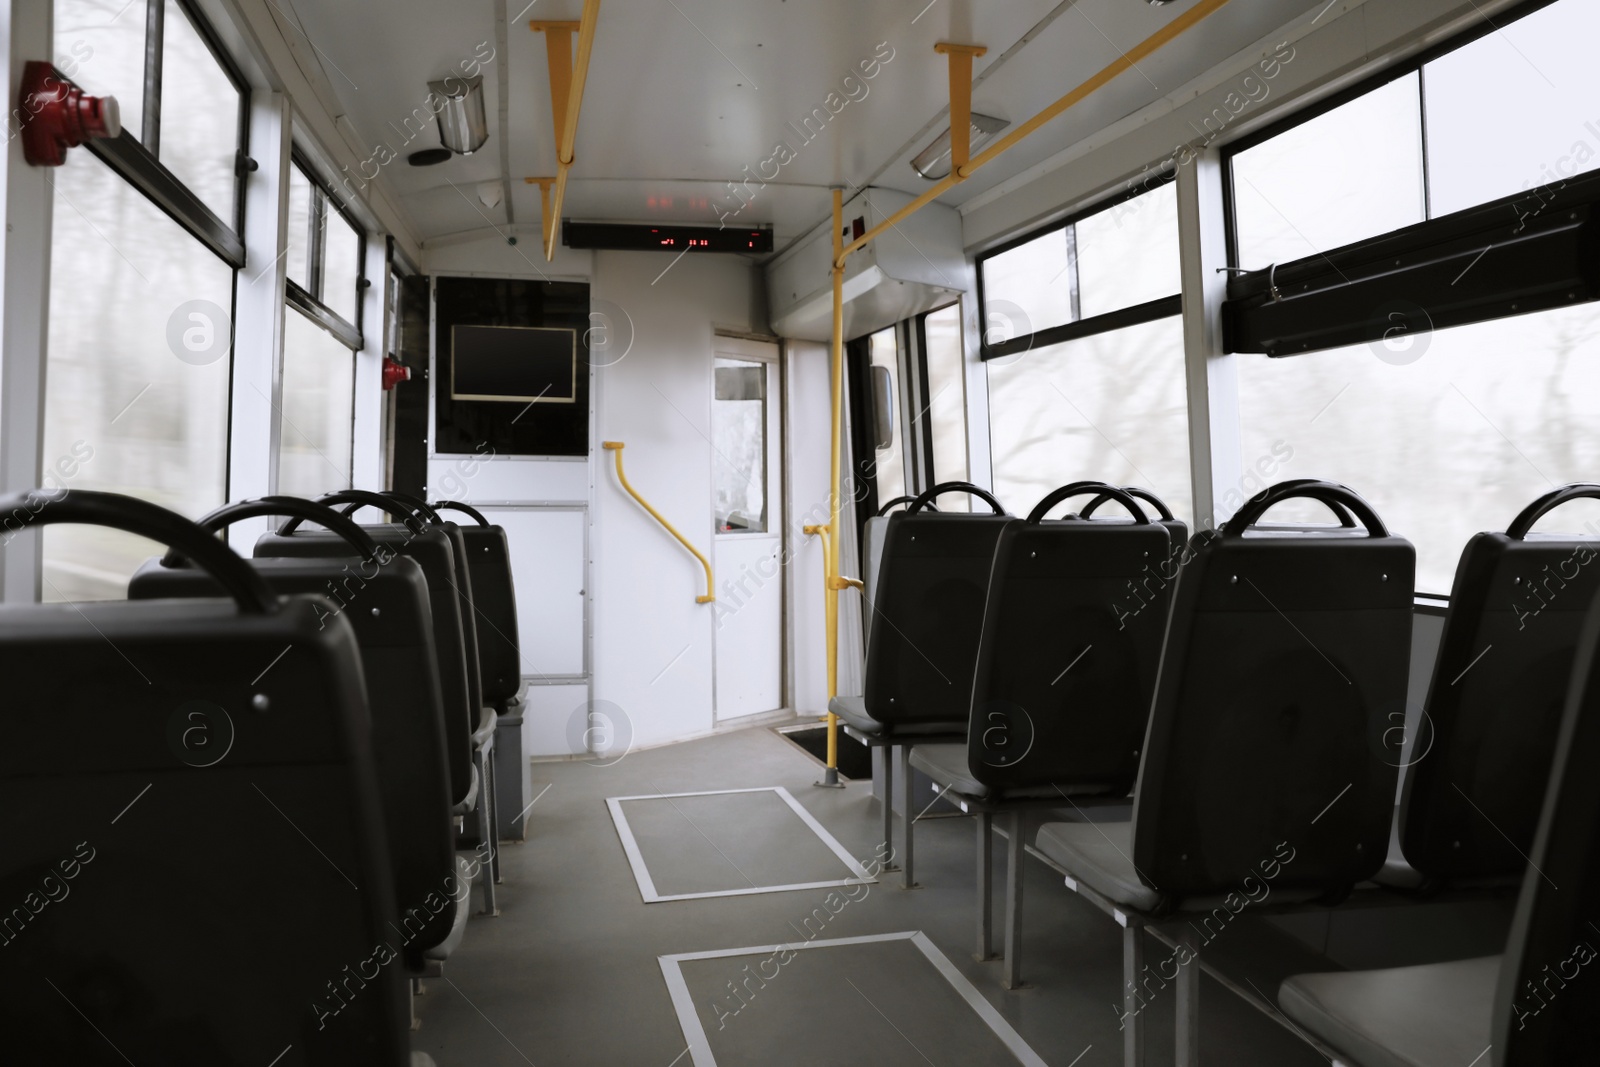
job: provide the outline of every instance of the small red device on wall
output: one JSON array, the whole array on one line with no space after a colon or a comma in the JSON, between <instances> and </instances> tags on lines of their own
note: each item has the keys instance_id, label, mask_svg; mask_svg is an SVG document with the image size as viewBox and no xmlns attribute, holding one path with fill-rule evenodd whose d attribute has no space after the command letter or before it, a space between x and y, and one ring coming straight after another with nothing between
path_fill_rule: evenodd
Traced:
<instances>
[{"instance_id":1,"label":"small red device on wall","mask_svg":"<svg viewBox=\"0 0 1600 1067\"><path fill-rule=\"evenodd\" d=\"M48 62L30 61L25 64L19 101L23 122L21 131L25 161L32 166L59 166L65 163L67 150L95 137L118 137L121 132L119 107L116 98L89 96L68 81Z\"/></svg>"},{"instance_id":2,"label":"small red device on wall","mask_svg":"<svg viewBox=\"0 0 1600 1067\"><path fill-rule=\"evenodd\" d=\"M393 389L398 383L411 380L411 369L386 356L382 366L382 390L387 391Z\"/></svg>"}]
</instances>

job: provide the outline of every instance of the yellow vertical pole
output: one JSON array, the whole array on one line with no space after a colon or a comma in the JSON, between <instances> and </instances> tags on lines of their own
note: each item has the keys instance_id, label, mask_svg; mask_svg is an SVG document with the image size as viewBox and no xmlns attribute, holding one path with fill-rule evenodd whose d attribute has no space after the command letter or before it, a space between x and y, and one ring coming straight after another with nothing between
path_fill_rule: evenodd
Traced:
<instances>
[{"instance_id":1,"label":"yellow vertical pole","mask_svg":"<svg viewBox=\"0 0 1600 1067\"><path fill-rule=\"evenodd\" d=\"M965 177L961 172L970 159L972 67L974 57L985 55L987 50L984 46L942 42L935 45L935 51L948 56L950 114L951 175L959 181Z\"/></svg>"},{"instance_id":2,"label":"yellow vertical pole","mask_svg":"<svg viewBox=\"0 0 1600 1067\"><path fill-rule=\"evenodd\" d=\"M840 520L842 495L844 354L843 349L843 189L832 190L833 309L831 367L831 457L830 516L825 544L826 587L825 592L826 649L829 700L838 695L838 618L840 582ZM838 785L837 749L838 717L830 710L827 716L827 765L823 785Z\"/></svg>"}]
</instances>

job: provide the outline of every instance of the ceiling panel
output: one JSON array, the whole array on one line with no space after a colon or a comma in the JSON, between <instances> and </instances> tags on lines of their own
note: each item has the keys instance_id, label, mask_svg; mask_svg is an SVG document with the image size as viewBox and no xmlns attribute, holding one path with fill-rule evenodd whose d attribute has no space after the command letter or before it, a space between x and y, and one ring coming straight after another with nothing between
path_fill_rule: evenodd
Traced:
<instances>
[{"instance_id":1,"label":"ceiling panel","mask_svg":"<svg viewBox=\"0 0 1600 1067\"><path fill-rule=\"evenodd\" d=\"M606 0L601 10L565 212L571 218L774 225L779 248L827 217L829 187L872 183L917 194L929 185L910 170L908 159L943 129L948 90L946 60L931 49L940 40L973 41L990 49L975 65L974 109L1017 122L1029 117L1169 21L1187 5L1154 6L1139 0ZM486 209L475 198L478 183L507 177L512 213L520 226L538 225L539 190L522 179L555 173L555 150L544 36L529 30L527 18L578 20L581 0L387 0L295 1L292 11L310 36L332 88L361 137L401 155L438 142L426 108L427 82L477 62L484 73L492 141L478 154L426 169L390 163L383 174L423 238L508 221L505 207ZM1227 7L949 194L944 201L957 205L1175 90L1314 6L1314 0L1234 0ZM507 172L501 170L499 79L508 85ZM497 18L505 20L505 47L496 43Z\"/></svg>"}]
</instances>

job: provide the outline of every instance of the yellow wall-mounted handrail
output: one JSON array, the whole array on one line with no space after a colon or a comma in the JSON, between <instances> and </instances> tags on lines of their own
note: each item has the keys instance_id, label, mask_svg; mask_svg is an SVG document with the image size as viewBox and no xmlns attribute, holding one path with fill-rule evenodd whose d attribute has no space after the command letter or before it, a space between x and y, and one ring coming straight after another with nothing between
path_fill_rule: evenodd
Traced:
<instances>
[{"instance_id":1,"label":"yellow wall-mounted handrail","mask_svg":"<svg viewBox=\"0 0 1600 1067\"><path fill-rule=\"evenodd\" d=\"M705 555L684 537L682 533L639 494L630 484L624 472L622 454L626 443L615 441L602 442L603 449L614 452L617 477L623 489L636 501L701 563L705 573L707 593L696 597L696 602L702 604L715 602L712 565Z\"/></svg>"},{"instance_id":2,"label":"yellow wall-mounted handrail","mask_svg":"<svg viewBox=\"0 0 1600 1067\"><path fill-rule=\"evenodd\" d=\"M581 22L530 20L530 30L545 33L551 90L552 110L557 148L557 170L554 179L527 178L528 183L541 182L541 191L546 192L552 184L554 190L545 198L542 222L543 249L548 262L553 260L570 168L575 160L575 139L596 28L600 0L585 0ZM571 34L575 28L578 35L576 58L571 53Z\"/></svg>"},{"instance_id":3,"label":"yellow wall-mounted handrail","mask_svg":"<svg viewBox=\"0 0 1600 1067\"><path fill-rule=\"evenodd\" d=\"M976 171L1102 87L1227 4L1229 0L1202 0L1144 40L1120 54L1118 58L973 158L967 159L971 93L970 76L973 57L982 54L982 46L942 42L934 50L947 56L950 76L952 169L948 176L846 246L843 239L843 190L833 189L832 224L832 252L833 314L831 384L831 483L830 514L825 541L828 698L837 697L838 594L851 583L840 576L838 555L831 549L840 543L841 482L843 461L843 282L848 257L972 175ZM828 743L827 784L837 784L836 741L837 717L828 713Z\"/></svg>"}]
</instances>

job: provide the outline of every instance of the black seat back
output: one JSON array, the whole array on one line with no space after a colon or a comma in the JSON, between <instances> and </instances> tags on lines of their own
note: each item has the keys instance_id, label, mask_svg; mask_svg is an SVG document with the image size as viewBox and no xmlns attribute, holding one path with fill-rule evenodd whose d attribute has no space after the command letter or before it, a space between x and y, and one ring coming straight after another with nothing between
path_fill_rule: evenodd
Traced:
<instances>
[{"instance_id":1,"label":"black seat back","mask_svg":"<svg viewBox=\"0 0 1600 1067\"><path fill-rule=\"evenodd\" d=\"M448 900L443 908L431 909L424 903L455 870L450 787L446 755L445 722L425 576L413 560L391 554L348 519L322 505L293 498L271 497L219 509L197 523L212 532L249 517L293 514L324 525L344 538L358 556L317 559L258 559L249 562L275 593L325 595L351 624L359 644L372 724L373 751L384 812L398 904L412 967L419 966L422 951L443 942L449 936L456 902ZM129 581L129 600L213 597L224 595L214 576L171 554L164 560L150 560Z\"/></svg>"},{"instance_id":2,"label":"black seat back","mask_svg":"<svg viewBox=\"0 0 1600 1067\"><path fill-rule=\"evenodd\" d=\"M1133 859L1147 883L1170 898L1236 890L1246 876L1261 877L1261 864L1276 864L1274 885L1340 891L1374 874L1384 862L1396 787L1395 768L1377 757L1386 711L1404 704L1408 674L1415 556L1411 543L1390 534L1366 502L1342 485L1301 483L1270 488L1247 503L1220 531L1198 535L1176 589L1137 787ZM1292 496L1337 501L1361 518L1366 530L1256 530L1251 527L1269 507Z\"/></svg>"},{"instance_id":3,"label":"black seat back","mask_svg":"<svg viewBox=\"0 0 1600 1067\"><path fill-rule=\"evenodd\" d=\"M1600 940L1595 917L1600 914L1600 734L1600 601L1592 600L1583 623L1536 836L1524 877L1497 989L1492 1035L1495 1063L1501 1067L1535 1067L1592 1062L1600 1040L1600 962L1596 958Z\"/></svg>"},{"instance_id":4,"label":"black seat back","mask_svg":"<svg viewBox=\"0 0 1600 1067\"><path fill-rule=\"evenodd\" d=\"M868 642L864 698L868 714L881 722L898 725L940 723L965 725L969 716L972 681L995 547L1002 529L1010 519L992 495L966 483L945 483L927 491L910 509L890 517L875 597L868 606L874 617ZM988 502L995 513L987 515L922 510L934 496L950 491L968 491Z\"/></svg>"},{"instance_id":5,"label":"black seat back","mask_svg":"<svg viewBox=\"0 0 1600 1067\"><path fill-rule=\"evenodd\" d=\"M1600 497L1600 485L1570 485L1547 493L1524 510L1504 533L1479 533L1468 542L1458 565L1438 657L1426 706L1428 732L1419 733L1419 744L1429 746L1408 770L1402 796L1401 843L1406 860L1423 875L1440 880L1521 875L1532 845L1559 728L1579 632L1600 584L1600 568L1590 566L1600 548L1594 540L1527 534L1534 522L1561 503L1581 497Z\"/></svg>"},{"instance_id":6,"label":"black seat back","mask_svg":"<svg viewBox=\"0 0 1600 1067\"><path fill-rule=\"evenodd\" d=\"M975 778L994 789L1065 784L1124 794L1133 787L1164 636L1171 583L1146 584L1168 555L1169 529L1148 519L1132 495L1097 482L1078 482L1049 494L1027 519L1009 522L999 536L988 593L967 731L969 766ZM1133 515L1133 524L1075 519L1044 521L1048 509L1071 496L1104 491Z\"/></svg>"},{"instance_id":7,"label":"black seat back","mask_svg":"<svg viewBox=\"0 0 1600 1067\"><path fill-rule=\"evenodd\" d=\"M478 723L477 707L470 702L467 667L453 546L444 529L424 526L413 518L403 523L362 526L378 544L417 563L427 582L436 657L445 711L446 737L452 800L459 803L469 796L473 775L471 736ZM348 557L353 553L348 543L337 534L316 530L298 530L299 520L293 518L276 533L261 535L254 548L256 558Z\"/></svg>"},{"instance_id":8,"label":"black seat back","mask_svg":"<svg viewBox=\"0 0 1600 1067\"><path fill-rule=\"evenodd\" d=\"M404 973L394 961L404 946L391 925L396 919L355 633L328 600L297 596L279 600L229 548L182 518L144 501L78 490L56 497L10 497L0 509L39 523L88 521L137 533L179 549L213 573L233 599L0 606L0 669L9 694L0 714L0 841L0 1022L8 1062L86 1065L257 1063L292 1047L295 1064L404 1066L408 1061Z\"/></svg>"},{"instance_id":9,"label":"black seat back","mask_svg":"<svg viewBox=\"0 0 1600 1067\"><path fill-rule=\"evenodd\" d=\"M468 555L472 602L476 608L478 648L483 699L492 705L502 707L520 692L523 669L508 537L503 526L490 523L484 515L468 505L442 500L431 505L438 512L453 510L466 514L474 522L458 526Z\"/></svg>"}]
</instances>

